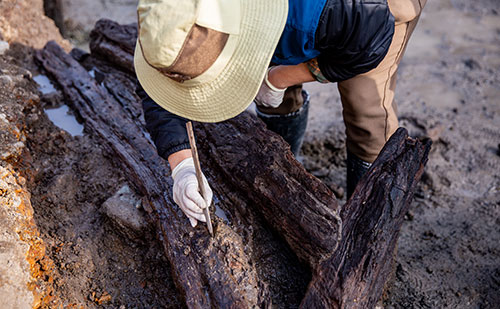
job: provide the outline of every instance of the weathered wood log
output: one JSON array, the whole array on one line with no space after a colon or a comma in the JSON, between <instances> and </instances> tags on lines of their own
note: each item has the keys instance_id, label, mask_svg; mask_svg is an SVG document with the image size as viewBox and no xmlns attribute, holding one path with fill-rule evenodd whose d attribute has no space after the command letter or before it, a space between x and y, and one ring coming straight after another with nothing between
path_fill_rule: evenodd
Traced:
<instances>
[{"instance_id":1,"label":"weathered wood log","mask_svg":"<svg viewBox=\"0 0 500 309\"><path fill-rule=\"evenodd\" d=\"M431 145L431 140L420 141L409 138L406 130L401 128L390 138L371 168L361 180L351 198L342 208L341 215L343 226L342 239L338 249L315 269L311 283L301 305L302 308L373 308L381 297L384 285L390 274L394 250L404 217L408 210L417 184L423 173Z\"/></svg>"},{"instance_id":2,"label":"weathered wood log","mask_svg":"<svg viewBox=\"0 0 500 309\"><path fill-rule=\"evenodd\" d=\"M390 139L368 173L361 181L351 199L343 206L341 211L342 231L339 248L333 246L339 243L334 237L339 227L335 224L341 221L323 206L337 204L328 200L332 196L320 186L292 159L290 151L284 149L277 136L271 136L254 122L248 120L240 123L222 124L208 124L200 126L200 148L207 161L221 174L225 184L230 181L240 194L253 200L252 204L285 239L297 255L307 261L314 271L311 283L301 305L302 308L373 308L381 297L384 285L390 273L394 251L403 219L409 208L416 185L422 174L430 147L430 140L423 143L409 138L405 129L400 128ZM275 154L280 152L287 155L281 156ZM251 139L241 138L249 135Z\"/></svg>"},{"instance_id":3,"label":"weathered wood log","mask_svg":"<svg viewBox=\"0 0 500 309\"><path fill-rule=\"evenodd\" d=\"M269 224L281 234L299 258L313 267L320 261L330 256L335 250L339 241L341 223L338 204L332 191L324 184L306 171L300 163L295 160L287 144L277 134L271 134L259 120L245 113L238 118L218 124L196 124L201 157L204 165L209 164L210 170L219 175L221 181L215 182L214 187L226 186L230 183L234 193L251 201L251 206L258 210Z\"/></svg>"},{"instance_id":4,"label":"weathered wood log","mask_svg":"<svg viewBox=\"0 0 500 309\"><path fill-rule=\"evenodd\" d=\"M245 308L265 305L270 301L267 289L257 280L256 271L249 261L241 237L223 223L219 222L216 236L213 240L203 228L191 229L183 213L172 200L170 172L166 162L158 156L155 149L148 139L140 119L132 117L122 105L92 78L84 68L54 42L50 42L36 54L37 60L61 88L67 101L84 121L86 130L100 139L103 146L126 171L129 179L148 200L151 213L157 221L167 256L171 264L174 279L189 308Z\"/></svg>"},{"instance_id":5,"label":"weathered wood log","mask_svg":"<svg viewBox=\"0 0 500 309\"><path fill-rule=\"evenodd\" d=\"M243 233L237 221L244 220L248 207L257 210L273 228L279 232L296 254L314 270L313 278L302 302L303 308L371 308L380 297L392 260L392 255L404 215L408 208L416 185L426 161L430 143L423 143L408 138L404 130L400 130L392 137L371 169L363 179L352 197L340 212L340 208L331 191L317 179L307 173L293 157L288 147L280 137L266 130L261 122L246 113L228 121L217 124L195 124L202 163L217 198L217 204L226 209L234 209L231 228L220 221L216 221L216 237L208 256L216 256L225 238L235 239ZM49 44L38 56L42 64L56 79L69 99L85 121L90 130L101 137L111 152L115 152L121 164L133 172L131 179L151 201L152 209L160 225L168 257L176 275L183 266L193 262L172 249L172 244L190 246L196 257L202 257L207 250L207 234L197 229L194 238L199 240L190 242L182 238L187 235L186 222L180 220L182 215L170 199L168 169L163 161L158 158L146 136L139 115L140 105L133 93L133 76L115 72L103 81L107 92L95 86L95 81L84 74L83 70ZM133 31L125 31L111 21L100 21L94 31L94 38L122 37L128 47L101 39L93 41L93 55L83 62L95 64L103 72L112 72L106 66L132 67L132 57L111 57L110 49L132 52L135 39ZM181 292L200 289L199 285L191 288L189 278L178 276L177 285ZM187 306L221 304L210 299ZM206 278L207 270L198 270L189 275ZM216 267L228 267L221 260L213 259ZM225 296L226 290L209 291ZM97 112L112 110L111 115L102 115ZM108 60L108 64L100 63L96 57ZM253 273L248 267L240 273ZM223 305L242 305L235 301ZM95 98L105 103L94 103ZM267 292L257 291L263 296Z\"/></svg>"},{"instance_id":6,"label":"weathered wood log","mask_svg":"<svg viewBox=\"0 0 500 309\"><path fill-rule=\"evenodd\" d=\"M108 20L101 20L96 23L95 28L91 31L90 36L91 40L89 46L92 53L98 55L104 59L112 62L123 69L132 73L136 72L133 67L133 57L137 35L137 24L123 25L119 25L118 23Z\"/></svg>"}]
</instances>

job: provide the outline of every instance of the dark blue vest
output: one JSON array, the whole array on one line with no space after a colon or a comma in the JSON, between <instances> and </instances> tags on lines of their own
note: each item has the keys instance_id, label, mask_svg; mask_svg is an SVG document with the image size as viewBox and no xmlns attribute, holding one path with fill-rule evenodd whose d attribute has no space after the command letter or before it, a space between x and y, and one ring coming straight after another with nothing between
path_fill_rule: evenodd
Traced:
<instances>
[{"instance_id":1,"label":"dark blue vest","mask_svg":"<svg viewBox=\"0 0 500 309\"><path fill-rule=\"evenodd\" d=\"M319 51L314 49L315 38L315 34L321 14L327 0L289 0L289 10L286 25L283 32L272 59L272 63L288 65L301 63L316 57L319 55Z\"/></svg>"}]
</instances>

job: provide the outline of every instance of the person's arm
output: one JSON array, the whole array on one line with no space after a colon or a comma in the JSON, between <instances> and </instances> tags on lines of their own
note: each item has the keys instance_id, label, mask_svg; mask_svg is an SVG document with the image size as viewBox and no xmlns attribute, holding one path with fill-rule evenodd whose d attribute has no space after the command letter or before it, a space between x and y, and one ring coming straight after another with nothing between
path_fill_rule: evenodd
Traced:
<instances>
[{"instance_id":1,"label":"person's arm","mask_svg":"<svg viewBox=\"0 0 500 309\"><path fill-rule=\"evenodd\" d=\"M284 65L274 66L268 69L261 86L254 101L259 106L274 108L277 108L282 103L285 91L288 87L308 82L315 81L315 78L309 69L306 63L302 63L295 65Z\"/></svg>"},{"instance_id":2,"label":"person's arm","mask_svg":"<svg viewBox=\"0 0 500 309\"><path fill-rule=\"evenodd\" d=\"M188 120L182 117L172 114L160 106L149 97L140 84L138 84L136 90L137 95L141 98L142 104L147 131L150 133L151 138L157 149L158 154L164 159L168 159L171 154L184 150L190 150L190 145L186 130L186 124ZM176 167L171 165L171 170Z\"/></svg>"},{"instance_id":3,"label":"person's arm","mask_svg":"<svg viewBox=\"0 0 500 309\"><path fill-rule=\"evenodd\" d=\"M168 161L172 171L173 170L174 170L176 166L184 160L192 157L192 154L190 149L185 149L173 153L169 156L168 157Z\"/></svg>"},{"instance_id":4,"label":"person's arm","mask_svg":"<svg viewBox=\"0 0 500 309\"><path fill-rule=\"evenodd\" d=\"M139 84L136 90L136 92L142 101L145 121L147 130L148 130L160 156L168 160L172 171L172 177L174 181L172 190L174 202L178 205L188 218L193 227L197 226L197 221L201 221L205 222L205 218L203 214L203 208L207 207L211 202L213 194L211 189L204 175L202 177L205 188L206 196L203 198L199 192L195 169L191 154L189 140L187 135L186 126L187 120L171 113L162 108L149 97Z\"/></svg>"},{"instance_id":5,"label":"person's arm","mask_svg":"<svg viewBox=\"0 0 500 309\"><path fill-rule=\"evenodd\" d=\"M311 73L306 63L302 63L295 65L282 65L276 66L271 69L268 74L268 79L271 84L278 88L284 89L294 85L315 81L314 77Z\"/></svg>"}]
</instances>

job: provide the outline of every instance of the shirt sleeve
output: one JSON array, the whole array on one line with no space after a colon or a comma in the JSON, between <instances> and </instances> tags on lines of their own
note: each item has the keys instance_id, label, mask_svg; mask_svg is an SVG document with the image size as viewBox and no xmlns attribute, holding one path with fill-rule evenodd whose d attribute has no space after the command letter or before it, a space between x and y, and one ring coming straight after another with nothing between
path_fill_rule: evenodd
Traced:
<instances>
[{"instance_id":1,"label":"shirt sleeve","mask_svg":"<svg viewBox=\"0 0 500 309\"><path fill-rule=\"evenodd\" d=\"M329 83L330 81L324 76L319 67L318 63L317 58L314 58L306 62L307 67L310 73L312 74L316 81L320 82L321 83Z\"/></svg>"},{"instance_id":2,"label":"shirt sleeve","mask_svg":"<svg viewBox=\"0 0 500 309\"><path fill-rule=\"evenodd\" d=\"M331 82L339 82L369 71L376 67L383 59L387 53L391 43L394 32L394 18L390 11L386 1L372 1L368 2L348 1L329 1L323 12L316 33L316 46L320 53L317 59L319 68L323 75Z\"/></svg>"},{"instance_id":3,"label":"shirt sleeve","mask_svg":"<svg viewBox=\"0 0 500 309\"><path fill-rule=\"evenodd\" d=\"M160 106L151 99L143 89L139 83L137 83L136 93L141 98L147 130L150 134L151 138L155 145L158 153L162 158L167 159L171 154L184 149L189 149L190 147L189 141L186 129L186 124L189 120L171 113Z\"/></svg>"}]
</instances>

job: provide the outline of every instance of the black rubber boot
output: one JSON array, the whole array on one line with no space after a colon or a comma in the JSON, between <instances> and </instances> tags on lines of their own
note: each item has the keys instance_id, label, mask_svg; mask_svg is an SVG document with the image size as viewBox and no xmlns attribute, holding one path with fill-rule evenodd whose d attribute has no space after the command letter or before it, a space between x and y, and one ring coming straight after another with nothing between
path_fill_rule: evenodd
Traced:
<instances>
[{"instance_id":1,"label":"black rubber boot","mask_svg":"<svg viewBox=\"0 0 500 309\"><path fill-rule=\"evenodd\" d=\"M346 179L347 191L347 199L349 199L354 191L355 188L361 178L368 170L372 164L364 161L348 151L347 152L347 175Z\"/></svg>"},{"instance_id":2,"label":"black rubber boot","mask_svg":"<svg viewBox=\"0 0 500 309\"><path fill-rule=\"evenodd\" d=\"M307 125L310 98L308 92L302 89L302 94L304 102L301 108L294 112L285 115L267 114L256 108L257 115L266 125L268 129L280 135L290 146L292 152L296 158L300 152Z\"/></svg>"}]
</instances>

